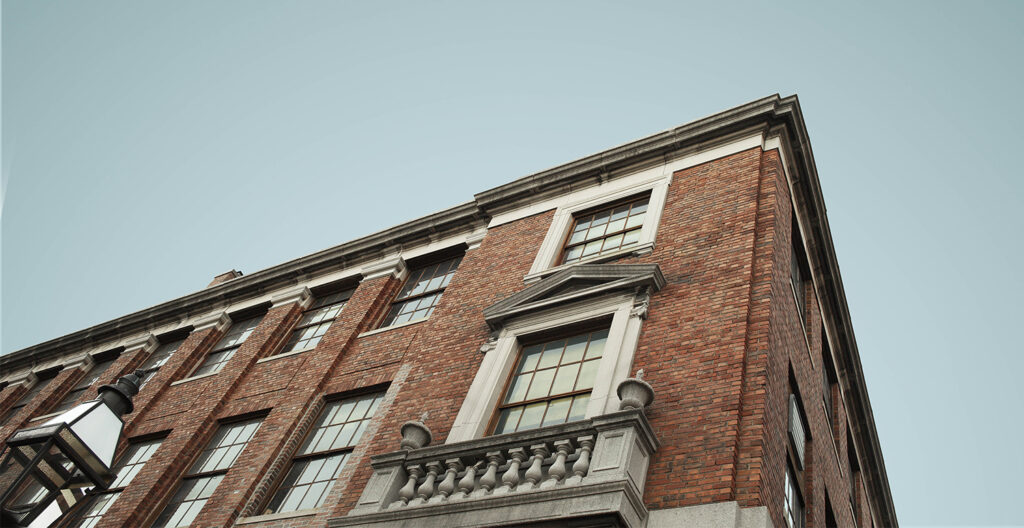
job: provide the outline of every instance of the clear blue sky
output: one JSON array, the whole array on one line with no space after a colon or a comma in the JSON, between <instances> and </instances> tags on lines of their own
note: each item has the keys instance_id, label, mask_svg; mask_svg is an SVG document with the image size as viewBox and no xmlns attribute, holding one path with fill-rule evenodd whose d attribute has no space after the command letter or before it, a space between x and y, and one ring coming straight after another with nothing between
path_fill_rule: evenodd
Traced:
<instances>
[{"instance_id":1,"label":"clear blue sky","mask_svg":"<svg viewBox=\"0 0 1024 528\"><path fill-rule=\"evenodd\" d=\"M530 173L776 92L800 96L816 158L898 515L904 526L1024 524L1020 500L1024 470L1020 324L1022 233L1021 129L1024 2L804 3L560 2L257 2L3 1L2 351L15 350L201 289L215 275L235 267L249 273L471 199L473 194Z\"/></svg>"}]
</instances>

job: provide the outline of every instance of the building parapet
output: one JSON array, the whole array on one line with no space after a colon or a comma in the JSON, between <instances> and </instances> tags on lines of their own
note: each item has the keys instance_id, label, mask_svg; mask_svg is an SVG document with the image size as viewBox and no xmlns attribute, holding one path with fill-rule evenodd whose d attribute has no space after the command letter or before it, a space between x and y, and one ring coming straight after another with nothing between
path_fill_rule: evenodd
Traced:
<instances>
[{"instance_id":1,"label":"building parapet","mask_svg":"<svg viewBox=\"0 0 1024 528\"><path fill-rule=\"evenodd\" d=\"M643 411L639 409L628 409L585 420L538 429L389 453L372 457L373 473L356 506L347 516L332 519L327 523L330 528L358 526L387 527L410 526L456 528L494 525L500 523L518 524L576 517L608 517L627 527L644 527L648 514L642 499L649 461L659 444Z\"/></svg>"}]
</instances>

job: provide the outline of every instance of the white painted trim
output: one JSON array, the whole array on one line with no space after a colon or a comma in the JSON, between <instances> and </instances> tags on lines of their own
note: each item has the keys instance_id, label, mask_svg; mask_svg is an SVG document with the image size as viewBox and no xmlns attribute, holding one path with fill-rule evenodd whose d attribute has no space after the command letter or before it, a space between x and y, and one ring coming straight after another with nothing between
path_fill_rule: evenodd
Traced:
<instances>
[{"instance_id":1,"label":"white painted trim","mask_svg":"<svg viewBox=\"0 0 1024 528\"><path fill-rule=\"evenodd\" d=\"M84 372L87 372L92 369L95 364L94 358L89 354L81 354L81 355L73 357L65 361L62 370L78 368Z\"/></svg>"},{"instance_id":2,"label":"white painted trim","mask_svg":"<svg viewBox=\"0 0 1024 528\"><path fill-rule=\"evenodd\" d=\"M152 334L148 334L128 341L123 345L125 349L123 353L129 353L138 351L141 353L146 354L151 352L159 346L159 340Z\"/></svg>"},{"instance_id":3,"label":"white painted trim","mask_svg":"<svg viewBox=\"0 0 1024 528\"><path fill-rule=\"evenodd\" d=\"M57 412L53 412L43 415L31 418L27 421L30 423L33 422L40 421L56 417L62 415L65 411L59 411Z\"/></svg>"},{"instance_id":4,"label":"white painted trim","mask_svg":"<svg viewBox=\"0 0 1024 528\"><path fill-rule=\"evenodd\" d=\"M356 338L360 338L370 336L391 330L419 324L428 321L429 317L410 321L404 323L383 327L358 334Z\"/></svg>"},{"instance_id":5,"label":"white painted trim","mask_svg":"<svg viewBox=\"0 0 1024 528\"><path fill-rule=\"evenodd\" d=\"M308 307L312 300L312 294L309 288L305 284L271 296L271 303L273 308L293 303L298 303L301 309Z\"/></svg>"},{"instance_id":6,"label":"white painted trim","mask_svg":"<svg viewBox=\"0 0 1024 528\"><path fill-rule=\"evenodd\" d=\"M650 199L637 246L631 247L627 252L639 249L641 245L652 248L667 195L667 191L672 175L663 173L664 165L635 174L626 178L617 180L570 195L557 208L551 225L532 265L527 277L535 276L553 268L561 254L562 244L576 214L587 209L642 193L650 192ZM573 264L597 261L608 258L610 254L596 255Z\"/></svg>"},{"instance_id":7,"label":"white painted trim","mask_svg":"<svg viewBox=\"0 0 1024 528\"><path fill-rule=\"evenodd\" d=\"M471 250L476 249L480 246L487 233L486 229L480 232L471 234L466 239L467 250Z\"/></svg>"},{"instance_id":8,"label":"white painted trim","mask_svg":"<svg viewBox=\"0 0 1024 528\"><path fill-rule=\"evenodd\" d=\"M196 320L192 323L193 327L193 332L196 332L212 328L216 331L221 331L228 327L233 322L226 311L222 311L205 316Z\"/></svg>"},{"instance_id":9,"label":"white painted trim","mask_svg":"<svg viewBox=\"0 0 1024 528\"><path fill-rule=\"evenodd\" d=\"M400 280L405 278L408 273L408 269L403 258L399 255L395 255L385 260L363 267L363 281L391 275Z\"/></svg>"},{"instance_id":10,"label":"white painted trim","mask_svg":"<svg viewBox=\"0 0 1024 528\"><path fill-rule=\"evenodd\" d=\"M257 364L271 361L277 359L288 357L296 355L316 349L315 347L303 348L305 349L294 350L262 358L256 361Z\"/></svg>"},{"instance_id":11,"label":"white painted trim","mask_svg":"<svg viewBox=\"0 0 1024 528\"><path fill-rule=\"evenodd\" d=\"M170 386L174 386L182 384L196 380L205 378L213 376L219 374L220 370L218 371L201 375L184 378L170 383Z\"/></svg>"},{"instance_id":12,"label":"white painted trim","mask_svg":"<svg viewBox=\"0 0 1024 528\"><path fill-rule=\"evenodd\" d=\"M582 301L574 304L523 315L505 324L498 336L494 348L486 353L472 382L446 441L448 444L484 437L487 433L487 427L500 398L507 379L518 360L520 348L519 337L580 322L611 316L611 322L603 356L598 369L586 414L588 418L617 410L619 401L614 389L617 383L629 376L638 341L642 321L640 317L631 315L636 299L635 295L620 293L599 298Z\"/></svg>"}]
</instances>

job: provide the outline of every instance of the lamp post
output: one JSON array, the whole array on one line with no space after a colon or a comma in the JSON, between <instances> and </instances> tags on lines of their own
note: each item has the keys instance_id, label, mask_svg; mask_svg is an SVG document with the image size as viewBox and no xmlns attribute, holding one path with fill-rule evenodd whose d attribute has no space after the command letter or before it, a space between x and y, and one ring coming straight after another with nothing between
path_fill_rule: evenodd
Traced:
<instances>
[{"instance_id":1,"label":"lamp post","mask_svg":"<svg viewBox=\"0 0 1024 528\"><path fill-rule=\"evenodd\" d=\"M105 489L116 477L111 470L114 455L124 424L120 417L133 411L132 397L137 394L145 372L138 370L132 374L122 377L114 384L100 386L98 398L81 404L38 426L18 430L6 441L8 452L0 467L0 525L34 528L42 528L50 525L68 511L92 488Z\"/></svg>"}]
</instances>

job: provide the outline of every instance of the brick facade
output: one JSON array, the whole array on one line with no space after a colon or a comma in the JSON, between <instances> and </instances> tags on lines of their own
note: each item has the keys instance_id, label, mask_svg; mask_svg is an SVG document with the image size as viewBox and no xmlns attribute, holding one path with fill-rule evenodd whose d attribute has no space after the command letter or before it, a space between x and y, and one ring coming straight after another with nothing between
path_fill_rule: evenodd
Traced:
<instances>
[{"instance_id":1,"label":"brick facade","mask_svg":"<svg viewBox=\"0 0 1024 528\"><path fill-rule=\"evenodd\" d=\"M222 421L241 416L262 416L262 425L195 520L192 526L320 526L351 511L372 473L368 457L398 449L400 424L426 414L436 444L444 443L480 365L490 330L481 315L483 309L529 286L524 280L552 223L554 206L490 227L479 246L468 250L433 314L425 321L374 332L403 281L393 275L350 281L355 288L347 304L315 349L263 361L282 347L303 310L297 303L268 307L258 327L218 374L182 382L216 344L225 330L217 327L194 331L135 399L136 411L126 418L125 439L164 437L162 445L100 521L100 527L148 526L180 485L182 476ZM658 264L668 284L652 296L631 369L643 369L657 397L646 414L661 445L650 461L643 500L651 512L733 500L744 508L765 507L772 524L785 527L783 500L790 376L794 377L808 423L804 495L807 526L824 527L826 493L839 526L872 526L872 513L891 509L890 498L871 493L858 476L856 491L850 487L847 398L833 396L834 427L829 422L823 401L822 318L817 292L826 286L818 276L807 288L807 318L801 323L789 277L793 206L782 147L759 146L739 150L673 172L652 252L623 255L614 262ZM321 508L299 516L256 521L326 397L386 390L386 396ZM80 369L65 369L31 402L4 424L0 433L4 438L52 405L83 375ZM149 350L138 347L122 354L97 385L109 382L141 364ZM0 392L0 413L11 407L25 390L21 384L10 384ZM868 469L874 462L861 456L859 464Z\"/></svg>"}]
</instances>

